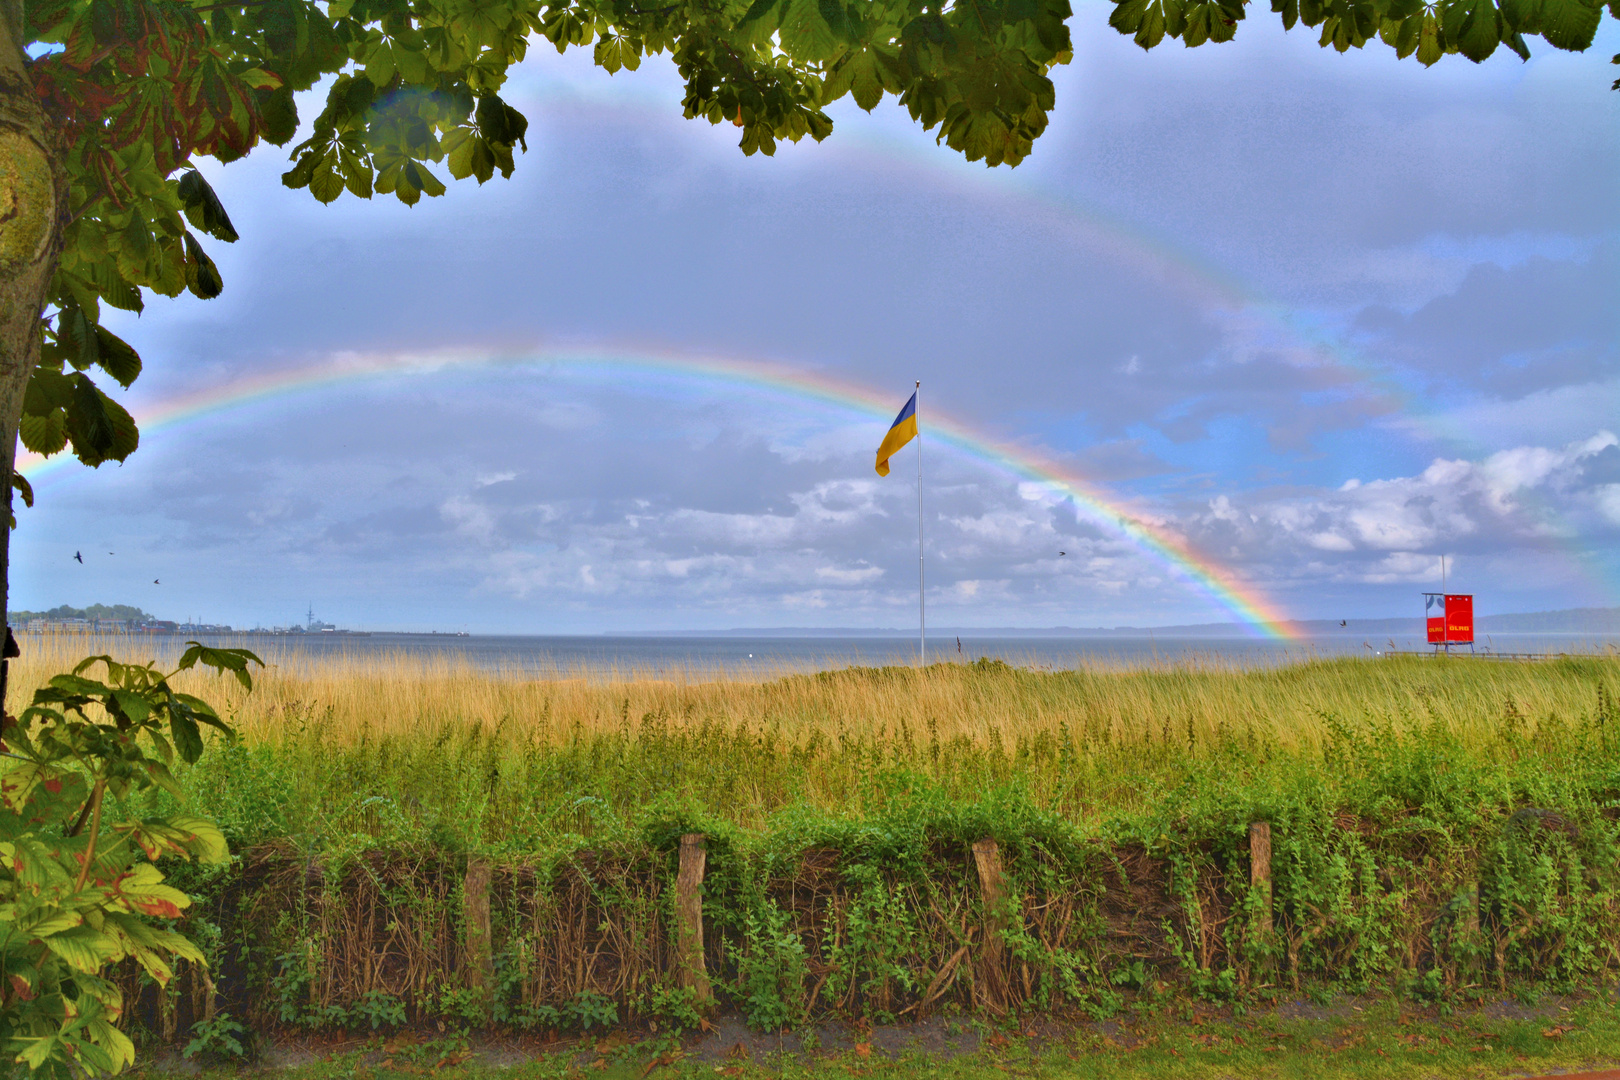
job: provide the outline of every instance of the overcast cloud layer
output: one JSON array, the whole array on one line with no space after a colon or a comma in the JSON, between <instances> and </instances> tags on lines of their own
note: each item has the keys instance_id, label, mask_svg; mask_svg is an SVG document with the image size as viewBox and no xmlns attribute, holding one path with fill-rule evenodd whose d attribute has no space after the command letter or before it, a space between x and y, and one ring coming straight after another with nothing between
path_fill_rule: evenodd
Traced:
<instances>
[{"instance_id":1,"label":"overcast cloud layer","mask_svg":"<svg viewBox=\"0 0 1620 1080\"><path fill-rule=\"evenodd\" d=\"M832 139L746 160L730 129L680 119L678 79L662 63L610 78L579 57L536 51L506 95L531 117L530 145L513 180L460 184L412 209L384 200L321 205L278 184L284 156L273 148L210 175L244 239L215 251L227 289L216 302L158 300L116 325L145 355L148 371L125 397L134 412L254 375L389 352L566 356L570 349L766 361L870 388L898 407L921 378L925 408L1054 459L1233 574L1278 610L1301 619L1415 614L1444 554L1483 612L1620 603L1620 94L1610 92L1613 22L1589 54L1446 61L1428 72L1379 52L1339 56L1256 17L1231 45L1143 54L1084 6L1051 131L1017 171L965 165L887 105L870 117L842 107ZM904 626L915 616L917 499L910 450L886 480L871 471L886 418L781 392L640 369L538 363L405 374L286 395L150 431L126 466L51 472L17 535L13 606L132 602L164 617L269 625L297 620L308 603L339 625L528 632L797 625ZM1231 618L1199 585L1040 485L933 442L925 500L931 620L958 625L1147 625Z\"/></svg>"}]
</instances>

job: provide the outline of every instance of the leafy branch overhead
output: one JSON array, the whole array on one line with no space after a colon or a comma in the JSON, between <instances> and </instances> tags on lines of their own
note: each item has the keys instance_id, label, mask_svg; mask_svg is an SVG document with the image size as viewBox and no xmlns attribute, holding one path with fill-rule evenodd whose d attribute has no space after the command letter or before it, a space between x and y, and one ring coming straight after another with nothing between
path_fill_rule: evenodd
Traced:
<instances>
[{"instance_id":1,"label":"leafy branch overhead","mask_svg":"<svg viewBox=\"0 0 1620 1080\"><path fill-rule=\"evenodd\" d=\"M1531 51L1525 37L1540 36L1548 44L1563 50L1582 51L1591 46L1604 10L1602 0L1443 0L1434 4L1420 0L1271 0L1271 7L1289 30L1299 23L1320 30L1319 44L1342 52L1380 40L1403 58L1412 56L1428 67L1446 54L1459 54L1479 63L1504 46L1527 60ZM1242 0L1118 0L1109 24L1149 50L1167 37L1180 38L1187 47L1230 40L1245 13ZM1611 16L1620 18L1620 0L1608 0Z\"/></svg>"},{"instance_id":2,"label":"leafy branch overhead","mask_svg":"<svg viewBox=\"0 0 1620 1080\"><path fill-rule=\"evenodd\" d=\"M87 374L96 367L125 387L141 370L136 352L98 324L102 304L139 313L143 291L211 298L224 286L205 241L234 242L238 236L214 191L193 166L199 155L230 163L264 141L286 146L300 129L298 94L326 81L325 101L282 179L324 202L382 192L409 204L446 192L446 179L510 177L529 121L499 95L511 69L535 45L591 47L599 67L635 71L644 56L668 53L685 81L684 115L739 126L741 150L771 154L781 140L824 139L834 126L824 109L846 95L868 111L890 94L926 129L971 161L1015 165L1030 153L1056 102L1049 71L1071 59L1069 0L425 0L43 0L24 6L33 87L59 124L72 201L45 322L43 358L28 394L21 434L25 447L45 455L69 448L88 465L126 458L139 442L135 423ZM1590 46L1604 8L1592 0L1271 0L1286 26L1320 27L1321 43L1343 50L1379 41L1428 65L1450 52L1481 61L1501 45L1528 57L1530 36L1569 51ZM1247 9L1243 0L1116 0L1110 23L1147 49L1173 37L1190 46L1232 38Z\"/></svg>"}]
</instances>

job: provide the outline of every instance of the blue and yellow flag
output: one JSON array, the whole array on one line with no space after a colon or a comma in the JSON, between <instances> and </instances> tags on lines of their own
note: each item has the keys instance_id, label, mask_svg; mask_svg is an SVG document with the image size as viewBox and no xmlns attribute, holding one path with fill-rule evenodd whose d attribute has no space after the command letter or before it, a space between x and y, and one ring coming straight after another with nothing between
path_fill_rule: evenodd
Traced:
<instances>
[{"instance_id":1,"label":"blue and yellow flag","mask_svg":"<svg viewBox=\"0 0 1620 1080\"><path fill-rule=\"evenodd\" d=\"M876 471L881 476L887 476L890 472L889 459L905 445L918 435L918 424L916 414L916 402L917 396L915 391L895 420L878 449L876 459Z\"/></svg>"}]
</instances>

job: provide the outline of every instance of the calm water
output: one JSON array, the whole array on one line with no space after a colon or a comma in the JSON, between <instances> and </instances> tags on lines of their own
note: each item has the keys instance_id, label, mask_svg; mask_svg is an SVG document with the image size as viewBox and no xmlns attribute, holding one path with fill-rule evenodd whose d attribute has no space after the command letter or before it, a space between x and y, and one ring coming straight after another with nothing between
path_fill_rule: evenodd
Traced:
<instances>
[{"instance_id":1,"label":"calm water","mask_svg":"<svg viewBox=\"0 0 1620 1080\"><path fill-rule=\"evenodd\" d=\"M678 672L766 676L777 672L836 669L853 665L915 664L917 639L896 637L789 637L471 636L398 634L356 635L206 636L209 644L247 647L272 662L302 658L396 656L465 660L479 667L543 675L586 671L653 675ZM1328 635L1289 643L1234 637L1153 637L1145 635L1066 637L941 637L928 640L928 660L969 661L986 656L1024 667L1059 670L1097 663L1132 667L1179 661L1202 661L1253 667L1292 662L1319 656L1355 655L1371 658L1394 647L1401 651L1429 651L1419 636ZM1525 634L1494 636L1475 645L1478 651L1533 653L1598 653L1620 648L1620 639L1595 635ZM123 657L173 659L185 645L183 636L164 636L133 639L127 652L120 638L112 650Z\"/></svg>"}]
</instances>

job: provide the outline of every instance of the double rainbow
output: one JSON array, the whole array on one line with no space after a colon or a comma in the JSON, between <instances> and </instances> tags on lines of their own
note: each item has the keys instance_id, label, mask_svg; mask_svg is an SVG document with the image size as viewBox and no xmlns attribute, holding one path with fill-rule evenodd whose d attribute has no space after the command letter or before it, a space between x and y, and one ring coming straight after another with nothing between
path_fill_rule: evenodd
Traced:
<instances>
[{"instance_id":1,"label":"double rainbow","mask_svg":"<svg viewBox=\"0 0 1620 1080\"><path fill-rule=\"evenodd\" d=\"M429 375L448 369L551 366L666 373L680 378L768 390L794 399L818 401L888 421L896 405L895 395L824 375L764 362L676 355L672 353L541 349L504 354L448 351L429 354L378 354L250 376L167 400L136 413L142 432L148 436L254 403L365 381ZM930 407L922 422L925 439L942 442L1008 476L1044 486L1072 504L1079 516L1122 538L1167 569L1171 575L1226 610L1259 635L1280 639L1295 637L1284 615L1260 592L1227 569L1196 552L1175 532L1154 522L1037 450L998 441ZM20 454L17 468L33 482L46 478L73 459L63 453L48 459Z\"/></svg>"}]
</instances>

